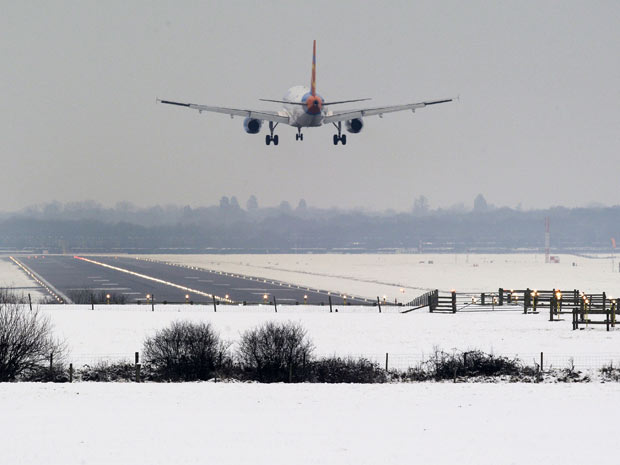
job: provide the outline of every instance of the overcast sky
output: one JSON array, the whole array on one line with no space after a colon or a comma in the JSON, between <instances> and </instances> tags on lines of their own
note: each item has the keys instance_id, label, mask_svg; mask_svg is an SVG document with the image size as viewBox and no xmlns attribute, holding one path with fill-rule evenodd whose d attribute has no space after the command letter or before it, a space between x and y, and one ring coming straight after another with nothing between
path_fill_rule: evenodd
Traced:
<instances>
[{"instance_id":1,"label":"overcast sky","mask_svg":"<svg viewBox=\"0 0 620 465\"><path fill-rule=\"evenodd\" d=\"M620 1L607 1L401 2L325 1L77 2L0 0L0 85L2 108L0 116L0 212L54 200L65 202L91 199L109 206L126 199L140 206L158 204L211 205L224 195L236 195L242 204L253 193L263 206L305 198L309 205L407 210L419 194L428 196L432 208L462 202L470 207L476 194L483 193L490 203L514 207L581 206L594 202L620 204ZM265 146L264 135L245 134L242 119L156 104L156 97L225 106L277 110L279 105L257 101L261 98L281 98L291 85L310 85L312 40L317 39L317 88L326 100L373 97L372 106L460 96L459 102L366 119L363 132L349 136L347 146L332 145L333 126L306 129L303 143L295 141L295 128L279 126L280 146Z\"/></svg>"}]
</instances>

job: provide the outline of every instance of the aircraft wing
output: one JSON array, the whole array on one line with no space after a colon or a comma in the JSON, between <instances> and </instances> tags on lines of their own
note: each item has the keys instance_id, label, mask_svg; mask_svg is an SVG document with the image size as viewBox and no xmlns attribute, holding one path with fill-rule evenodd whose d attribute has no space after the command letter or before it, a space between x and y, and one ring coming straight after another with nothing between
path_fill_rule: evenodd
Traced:
<instances>
[{"instance_id":1,"label":"aircraft wing","mask_svg":"<svg viewBox=\"0 0 620 465\"><path fill-rule=\"evenodd\" d=\"M421 102L408 104L369 108L353 110L345 110L328 113L323 120L324 124L341 121L349 120L357 118L361 118L367 116L377 115L381 116L386 113L408 110L413 110L431 105L450 102L454 99L444 99L435 101Z\"/></svg>"},{"instance_id":2,"label":"aircraft wing","mask_svg":"<svg viewBox=\"0 0 620 465\"><path fill-rule=\"evenodd\" d=\"M272 111L259 111L221 107L188 103L185 103L158 99L159 103L181 106L197 110L200 112L206 111L207 112L211 112L227 114L233 116L249 117L250 118L261 120L287 124L289 123L289 117Z\"/></svg>"}]
</instances>

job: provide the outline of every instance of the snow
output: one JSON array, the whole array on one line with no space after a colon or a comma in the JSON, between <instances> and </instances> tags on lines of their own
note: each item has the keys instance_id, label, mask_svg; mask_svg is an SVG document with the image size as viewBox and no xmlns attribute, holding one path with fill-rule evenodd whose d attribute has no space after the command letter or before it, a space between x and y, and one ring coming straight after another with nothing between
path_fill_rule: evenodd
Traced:
<instances>
[{"instance_id":1,"label":"snow","mask_svg":"<svg viewBox=\"0 0 620 465\"><path fill-rule=\"evenodd\" d=\"M620 275L615 261L608 257L600 256L593 258L571 255L558 255L561 263L545 264L543 254L352 254L206 255L153 255L143 256L153 259L285 281L315 288L330 289L371 298L386 295L389 300L408 301L427 290L436 289L447 291L454 289L460 292L483 292L496 291L501 287L508 289L577 289L588 292L606 292L611 295L620 296Z\"/></svg>"},{"instance_id":2,"label":"snow","mask_svg":"<svg viewBox=\"0 0 620 465\"><path fill-rule=\"evenodd\" d=\"M40 308L52 319L57 335L67 342L70 353L69 361L77 365L107 358L133 360L134 353L141 350L144 339L175 320L182 320L210 322L225 340L235 343L244 331L269 321L293 321L302 324L315 346L316 354L360 355L384 363L386 352L390 354L390 366L405 369L420 362L437 347L446 351L479 349L491 353L515 356L531 364L544 352L545 366L565 367L572 356L578 368L597 368L612 361L620 366L619 330L606 331L604 326L591 326L581 331L572 331L570 314L563 321L549 322L547 313L523 315L521 310L513 311L459 312L455 314L433 314L420 310L405 314L395 313L379 313L376 307L340 307L338 313L329 313L329 306L280 306L277 315L271 306L219 306L216 314L211 306L167 305L156 305L154 313L148 305L97 305L94 311L83 305L47 305Z\"/></svg>"},{"instance_id":3,"label":"snow","mask_svg":"<svg viewBox=\"0 0 620 465\"><path fill-rule=\"evenodd\" d=\"M620 296L620 275L617 267L618 263L605 256L594 256L590 258L572 255L558 255L561 263L545 264L543 254L300 254L260 254L254 255L232 254L202 254L198 255L141 255L146 258L289 282L308 287L332 290L373 299L385 295L389 301L406 302L430 289L450 290L454 289L460 292L483 292L495 291L499 288L513 289L577 289L588 292L599 292L606 291L609 295ZM19 268L8 261L0 259L0 285L35 286Z\"/></svg>"},{"instance_id":4,"label":"snow","mask_svg":"<svg viewBox=\"0 0 620 465\"><path fill-rule=\"evenodd\" d=\"M426 463L494 464L499 463L526 464L546 463L579 464L616 464L617 456L605 438L620 412L618 384L561 385L541 384L461 384L439 383L372 385L285 385L191 383L179 384L84 383L70 384L5 384L0 385L0 445L2 464L171 464L326 464L341 465Z\"/></svg>"},{"instance_id":5,"label":"snow","mask_svg":"<svg viewBox=\"0 0 620 465\"><path fill-rule=\"evenodd\" d=\"M620 411L618 383L563 384L489 384L415 383L379 385L338 385L227 383L141 384L137 383L81 383L67 384L0 383L0 462L15 464L96 464L119 463L146 464L193 463L239 464L361 464L448 463L481 464L510 463L616 464L617 456L597 432L608 431ZM438 347L447 351L477 349L498 354L514 355L531 364L544 351L545 366L565 367L572 356L578 369L594 369L614 359L614 366L620 364L619 331L606 332L603 325L572 332L570 320L549 323L547 314L524 315L519 311L500 310L476 313L434 314L419 310L406 314L394 313L400 309L346 306L331 314L326 306L279 306L277 315L271 306L219 306L216 314L211 306L157 305L154 312L146 305L113 306L45 305L39 308L52 319L56 335L65 340L69 351L67 361L78 365L99 360L133 360L133 353L141 350L144 339L176 319L211 322L224 339L235 343L243 331L268 321L295 321L305 326L318 354L363 355L383 363L388 352L390 367L405 368L420 361ZM156 257L219 270L285 280L312 287L335 289L370 297L386 294L391 299L408 300L431 288L476 292L514 287L579 289L620 294L620 285L609 260L561 256L561 264L545 264L541 255L247 255ZM0 282L18 283L25 276L13 265L0 260ZM576 443L566 442L567 434L580 438Z\"/></svg>"},{"instance_id":6,"label":"snow","mask_svg":"<svg viewBox=\"0 0 620 465\"><path fill-rule=\"evenodd\" d=\"M30 293L33 300L35 302L45 298L45 294L41 290L40 286L35 281L30 278L16 265L7 257L0 257L0 287L5 288L12 288L19 294L24 293L25 295Z\"/></svg>"}]
</instances>

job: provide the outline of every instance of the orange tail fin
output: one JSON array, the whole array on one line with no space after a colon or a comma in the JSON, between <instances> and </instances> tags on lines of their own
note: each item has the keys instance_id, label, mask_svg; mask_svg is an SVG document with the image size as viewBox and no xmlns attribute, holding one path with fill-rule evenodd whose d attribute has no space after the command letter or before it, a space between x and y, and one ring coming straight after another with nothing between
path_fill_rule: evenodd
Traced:
<instances>
[{"instance_id":1,"label":"orange tail fin","mask_svg":"<svg viewBox=\"0 0 620 465\"><path fill-rule=\"evenodd\" d=\"M316 40L314 40L313 45L313 56L312 67L311 86L311 94L312 96L316 96Z\"/></svg>"}]
</instances>

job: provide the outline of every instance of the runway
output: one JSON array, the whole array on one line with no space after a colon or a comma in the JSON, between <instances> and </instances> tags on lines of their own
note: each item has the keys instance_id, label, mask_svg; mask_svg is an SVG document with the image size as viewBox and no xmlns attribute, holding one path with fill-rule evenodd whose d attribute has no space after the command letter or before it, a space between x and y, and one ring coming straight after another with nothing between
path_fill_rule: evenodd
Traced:
<instances>
[{"instance_id":1,"label":"runway","mask_svg":"<svg viewBox=\"0 0 620 465\"><path fill-rule=\"evenodd\" d=\"M273 303L275 299L278 304L328 304L330 299L334 305L370 305L372 300L339 291L309 288L289 283L259 277L242 275L125 256L101 256L31 255L14 257L13 261L20 264L38 280L53 295L65 302L71 302L71 296L80 291L95 291L124 296L128 303L147 302L147 295L157 303L181 303L190 301L194 303L211 303L215 300L222 303L241 304Z\"/></svg>"}]
</instances>

